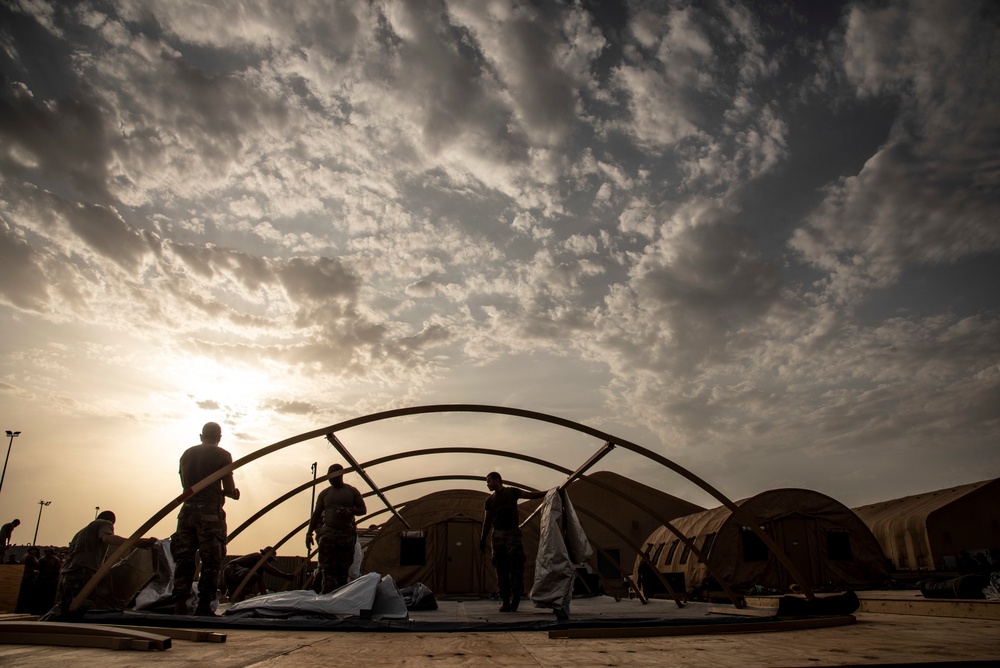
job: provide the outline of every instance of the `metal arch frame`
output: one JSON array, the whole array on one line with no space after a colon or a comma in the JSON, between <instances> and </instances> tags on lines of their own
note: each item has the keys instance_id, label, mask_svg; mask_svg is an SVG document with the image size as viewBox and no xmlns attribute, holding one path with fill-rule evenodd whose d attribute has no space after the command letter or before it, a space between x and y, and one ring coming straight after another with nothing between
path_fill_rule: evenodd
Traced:
<instances>
[{"instance_id":1,"label":"metal arch frame","mask_svg":"<svg viewBox=\"0 0 1000 668\"><path fill-rule=\"evenodd\" d=\"M476 404L437 404L389 410L354 418L279 441L247 455L206 477L168 503L131 534L105 561L71 602L70 611L78 609L97 585L110 571L113 565L148 531L188 498L248 463L294 444L361 425L399 417L449 412L488 413L531 419L559 426L583 433L624 448L643 456L673 471L696 485L722 503L745 525L757 534L775 557L801 586L807 599L814 599L811 585L791 560L745 511L714 487L691 472L667 458L629 441L585 425L562 418L524 409Z\"/></svg>"},{"instance_id":2,"label":"metal arch frame","mask_svg":"<svg viewBox=\"0 0 1000 668\"><path fill-rule=\"evenodd\" d=\"M714 571L712 566L692 540L683 535L670 521L655 510L606 483L580 476L556 464L532 456L480 448L447 447L412 451L386 456L361 465L368 467L392 461L430 454L483 454L526 461L571 475L566 481L581 481L609 492L631 504L662 524L683 542L716 578L723 590L737 608L745 607L744 599L734 594L729 587ZM635 551L640 559L650 567L680 608L680 599L662 574L641 548L607 522L582 508L576 509L599 523L616 535ZM329 477L325 476L298 486L259 511L230 534L228 542L259 518L284 501ZM425 482L452 480L481 480L480 476L460 475L441 475L400 482L381 488L383 492ZM236 599L264 560L260 560L235 590L233 595ZM360 522L388 512L398 515L391 506L363 517ZM301 530L301 525L280 540L275 549L289 540ZM578 471L585 469L601 452L594 454ZM530 486L504 481L513 486L534 491ZM535 516L537 509L522 522L522 526ZM377 495L376 490L361 495L365 498ZM625 573L621 564L615 564L624 577ZM355 467L349 467L342 472L351 472ZM560 488L568 487L567 483L563 483Z\"/></svg>"},{"instance_id":3,"label":"metal arch frame","mask_svg":"<svg viewBox=\"0 0 1000 668\"><path fill-rule=\"evenodd\" d=\"M510 453L486 448L464 447L441 447L409 451L384 456L361 463L361 467L367 468L409 457L442 454L482 454L512 458L550 468L568 475L572 473L569 469L534 456L515 453ZM262 508L231 532L227 538L227 543L234 539L248 527L277 506L305 490L329 479L329 474L307 482L294 488ZM384 491L399 488L397 484L380 488ZM345 474L354 471L356 467L352 466L342 470ZM373 492L362 495L368 497L376 494Z\"/></svg>"},{"instance_id":4,"label":"metal arch frame","mask_svg":"<svg viewBox=\"0 0 1000 668\"><path fill-rule=\"evenodd\" d=\"M684 604L666 579L649 559L630 539L600 517L582 508L573 508L579 512L598 522L614 533L636 552L644 562L650 565L679 608ZM452 480L461 480L478 481L483 477L464 474L432 476L396 483L381 489L387 491L428 482ZM268 555L262 555L233 592L231 599L238 600L239 596L265 562ZM276 550L293 537L307 525L308 521L297 526L277 542L272 549ZM624 569L606 551L588 539L592 546L606 556L624 576ZM391 512L398 517L390 506L362 517L360 521ZM533 487L520 483L504 480L506 485L537 492ZM297 576L316 552L316 550L307 553L306 559L293 574ZM636 585L628 578L627 583L634 588L645 605L646 601ZM361 495L365 497L375 496L378 492L372 491ZM398 505L404 508L416 499L411 500ZM533 512L525 522L537 513ZM352 469L344 469L345 473ZM404 526L410 526L404 522Z\"/></svg>"},{"instance_id":5,"label":"metal arch frame","mask_svg":"<svg viewBox=\"0 0 1000 668\"><path fill-rule=\"evenodd\" d=\"M705 564L707 569L718 581L724 592L737 608L745 607L745 599L735 594L713 568L710 562L693 541L684 535L661 513L606 483L582 476L577 477L567 469L552 462L528 455L482 448L462 447L443 447L397 453L371 460L359 465L368 468L400 459L433 454L482 454L520 460L549 468L571 476L567 481L577 481L597 487L625 500L659 522L676 536L700 560ZM323 476L296 487L273 501L246 520L227 537L227 544L257 520L285 501L313 486L330 478ZM419 479L420 482L440 481L461 479L478 480L475 476L434 476ZM380 488L385 492L419 482L407 481ZM359 521L392 511L388 508L366 516ZM645 554L640 546L632 546L640 556ZM377 494L373 491L361 495L366 498ZM348 467L343 473L353 472L354 467ZM623 568L618 564L619 570L625 575ZM513 485L526 489L525 485ZM283 540L288 541L295 533ZM653 570L659 572L654 563Z\"/></svg>"},{"instance_id":6,"label":"metal arch frame","mask_svg":"<svg viewBox=\"0 0 1000 668\"><path fill-rule=\"evenodd\" d=\"M457 476L437 475L392 484L381 489L385 491L428 482L443 481L458 479L477 480L482 480L482 476L462 475ZM257 571L263 564L265 560L259 559L233 592L231 599L236 599ZM275 551L308 525L308 521L297 526L278 541L274 547ZM318 545L316 549L308 550L304 562L292 574L297 576L318 551ZM361 522L392 511L391 507L387 507L362 517L356 522ZM535 491L531 487L518 483L512 482L508 485L528 490ZM371 491L361 495L364 498L375 496L377 492ZM413 499L397 505L404 508L417 499ZM352 472L353 467L343 469L342 473ZM403 526L409 526L405 522Z\"/></svg>"}]
</instances>

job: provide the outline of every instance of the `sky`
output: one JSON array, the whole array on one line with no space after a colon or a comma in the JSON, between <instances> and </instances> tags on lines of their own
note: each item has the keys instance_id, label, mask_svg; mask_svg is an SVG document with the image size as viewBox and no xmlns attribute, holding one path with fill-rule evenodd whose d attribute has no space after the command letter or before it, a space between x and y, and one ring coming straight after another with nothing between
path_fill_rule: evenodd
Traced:
<instances>
[{"instance_id":1,"label":"sky","mask_svg":"<svg viewBox=\"0 0 1000 668\"><path fill-rule=\"evenodd\" d=\"M0 409L4 429L15 430L0 495L0 520L22 519L14 543L64 544L102 508L116 511L118 532L127 536L181 493L176 462L208 420L223 425L223 444L237 459L275 442L373 412L429 404L484 404L540 411L611 433L671 459L735 500L778 487L813 488L851 507L1000 476L1000 8L992 2L513 2L508 0L227 2L3 0L0 7ZM373 423L338 433L358 461L428 447L479 447L538 456L574 470L603 445L585 434L513 417L446 413ZM230 528L342 457L321 437L287 448L235 471L242 499L226 504ZM511 481L546 489L564 481L557 471L498 456L438 455L372 467L369 474L380 487L432 475L484 475L495 468ZM597 465L709 508L719 503L684 478L619 447ZM229 547L236 555L275 543L309 515L308 491L258 521ZM486 488L464 482L404 486L388 495L397 504L448 486ZM163 538L173 532L173 512L149 533ZM301 535L278 552L301 554Z\"/></svg>"}]
</instances>

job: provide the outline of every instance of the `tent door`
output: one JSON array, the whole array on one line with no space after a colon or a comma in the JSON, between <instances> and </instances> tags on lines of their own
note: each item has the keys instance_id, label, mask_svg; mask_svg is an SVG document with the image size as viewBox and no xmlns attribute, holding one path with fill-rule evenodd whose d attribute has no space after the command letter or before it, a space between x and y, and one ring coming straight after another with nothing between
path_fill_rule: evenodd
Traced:
<instances>
[{"instance_id":1,"label":"tent door","mask_svg":"<svg viewBox=\"0 0 1000 668\"><path fill-rule=\"evenodd\" d=\"M818 564L818 556L815 552L817 545L815 540L816 532L816 523L814 519L806 517L793 517L784 518L776 522L780 527L782 546L785 552L798 569L803 577L809 579L809 586L821 580ZM782 567L783 584L788 585L793 584L791 577Z\"/></svg>"},{"instance_id":2,"label":"tent door","mask_svg":"<svg viewBox=\"0 0 1000 668\"><path fill-rule=\"evenodd\" d=\"M475 558L475 550L478 550L478 536L481 526L472 522L457 522L453 521L447 523L447 541L446 587L447 593L473 593L473 584L472 569Z\"/></svg>"}]
</instances>

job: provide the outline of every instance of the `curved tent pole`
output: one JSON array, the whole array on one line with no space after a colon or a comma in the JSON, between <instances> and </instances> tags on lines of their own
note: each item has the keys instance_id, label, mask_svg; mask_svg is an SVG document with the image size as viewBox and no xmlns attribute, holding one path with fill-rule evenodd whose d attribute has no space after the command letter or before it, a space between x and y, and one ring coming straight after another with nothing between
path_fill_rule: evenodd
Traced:
<instances>
[{"instance_id":1,"label":"curved tent pole","mask_svg":"<svg viewBox=\"0 0 1000 668\"><path fill-rule=\"evenodd\" d=\"M714 570L710 562L693 541L684 535L665 517L657 511L638 500L606 483L582 475L574 480L597 487L624 499L659 522L676 536L692 552L694 556L705 564L706 568L714 577L736 608L742 608L746 605L744 597L736 595L725 581ZM381 488L386 492L416 484L431 482L460 480L475 481L481 480L482 476L459 474L430 476L392 484ZM568 469L563 469L557 465L533 458L529 458L542 465L545 465L564 473L568 473ZM486 451L499 456L521 459L527 458L516 453ZM387 508L360 518L359 523L390 511ZM625 572L622 567L595 543L594 547L603 552L625 577ZM508 485L528 490L533 489L525 485L510 481L503 481ZM645 555L639 546L631 545L629 539L619 534L639 555ZM315 550L313 550L307 557L305 562L295 571L295 575L302 570ZM425 451L411 451L407 456L416 456L427 453ZM301 486L294 489L296 493L303 491L307 486ZM268 511L278 504L273 502L267 507ZM368 492L363 497L373 496L375 492ZM284 495L280 500L286 500L290 495ZM653 571L660 572L653 563ZM363 465L368 466L375 465L371 462ZM229 541L235 536L235 532L229 537ZM629 586L635 586L629 578Z\"/></svg>"},{"instance_id":2,"label":"curved tent pole","mask_svg":"<svg viewBox=\"0 0 1000 668\"><path fill-rule=\"evenodd\" d=\"M610 485L586 476L573 476L570 480L577 481L597 487L624 499L659 522L676 536L706 567L720 585L724 592L737 608L745 607L745 599L735 594L721 577L715 572L710 562L693 541L683 534L665 517L654 509ZM547 467L568 475L573 475L568 469L542 459L522 454L505 452L482 448L444 447L438 448L409 451L381 457L360 465L368 468L384 463L406 458L434 454L483 454L516 459ZM276 499L249 518L228 536L227 544L257 520L278 505L307 489L314 484L327 480L330 476L323 476L312 482L305 483ZM419 482L439 481L460 479L479 480L479 477L434 476L416 481L397 483L381 488L385 492ZM344 470L345 474L354 470L352 466ZM364 494L366 498L375 494L373 492ZM534 511L525 521L529 521L534 515ZM636 550L641 555L643 550Z\"/></svg>"},{"instance_id":3,"label":"curved tent pole","mask_svg":"<svg viewBox=\"0 0 1000 668\"><path fill-rule=\"evenodd\" d=\"M571 473L568 469L547 461L533 456L475 447L440 447L403 452L385 456L362 463L361 466L368 468L408 457L441 454L482 454L512 458L542 466L567 474ZM329 479L326 475L298 486L273 501L246 520L228 535L227 543L231 541L243 531L265 514L280 504L314 485ZM395 485L381 488L386 492L399 486ZM354 467L344 469L343 473L352 472Z\"/></svg>"},{"instance_id":4,"label":"curved tent pole","mask_svg":"<svg viewBox=\"0 0 1000 668\"><path fill-rule=\"evenodd\" d=\"M580 477L580 482L592 485L614 494L626 500L659 522L676 536L706 567L709 572L720 585L735 607L742 608L746 605L744 597L736 595L725 582L714 570L708 559L695 544L693 540L685 536L666 518L654 509L644 504L640 501L606 483L586 477ZM639 550L640 555L645 552L643 550Z\"/></svg>"},{"instance_id":5,"label":"curved tent pole","mask_svg":"<svg viewBox=\"0 0 1000 668\"><path fill-rule=\"evenodd\" d=\"M237 587L230 599L237 600L240 594L254 575L264 564L268 555L262 555L262 557L257 561ZM287 541L309 524L309 520L306 520L283 538L273 545L272 553L276 553L277 549L284 545Z\"/></svg>"},{"instance_id":6,"label":"curved tent pole","mask_svg":"<svg viewBox=\"0 0 1000 668\"><path fill-rule=\"evenodd\" d=\"M585 425L539 412L507 407L475 404L439 404L389 410L358 417L291 437L264 447L237 460L203 479L171 501L137 529L110 555L71 602L70 611L76 610L111 569L135 544L140 538L174 509L192 495L249 463L279 450L301 442L353 427L398 417L449 412L468 412L506 415L536 420L581 432L625 448L654 461L682 476L721 502L742 522L758 535L775 557L801 586L807 599L814 599L811 586L791 560L748 514L719 491L696 475L667 458L631 442Z\"/></svg>"},{"instance_id":7,"label":"curved tent pole","mask_svg":"<svg viewBox=\"0 0 1000 668\"><path fill-rule=\"evenodd\" d=\"M383 487L383 492L412 485L430 482L454 480L458 479L467 480L482 480L483 476L463 475L436 475L393 484ZM235 591L234 596L247 584L258 568L262 566L263 562L258 561ZM306 557L302 564L293 571L293 575L298 575L309 562L310 558L318 552L318 548L308 552ZM359 523L377 516L390 512L388 507L360 518ZM301 524L280 540L280 544L284 544L305 526ZM518 483L505 481L505 484L527 490L534 491L531 487ZM365 497L375 496L375 492L371 491L361 496ZM400 504L403 508L414 500Z\"/></svg>"},{"instance_id":8,"label":"curved tent pole","mask_svg":"<svg viewBox=\"0 0 1000 668\"><path fill-rule=\"evenodd\" d=\"M685 607L678 595L663 575L648 558L641 549L624 534L601 517L582 508L578 508L574 505L574 510L601 524L607 529L616 535L630 547L635 550L641 559L650 566L673 599L679 609ZM621 573L621 567L619 563L619 570Z\"/></svg>"},{"instance_id":9,"label":"curved tent pole","mask_svg":"<svg viewBox=\"0 0 1000 668\"><path fill-rule=\"evenodd\" d=\"M650 565L674 600L678 607L683 607L683 603L667 581L654 565L630 539L610 524L598 516L574 505L574 509L599 523L619 537L627 545L637 552L644 561ZM382 489L387 492L390 488L399 488L432 481L447 480L481 480L482 476L460 475L451 476L434 476L398 483ZM266 560L263 554L240 583L230 598L236 601L240 594ZM274 545L275 551L293 537L307 525L308 521L294 528ZM512 481L504 481L507 485L530 491L537 491L532 487ZM624 574L621 564L618 563L605 551L588 539L594 547L602 552ZM363 517L360 522L392 511L389 507ZM309 553L303 564L292 573L296 576L303 569L316 550ZM366 497L373 496L377 493L373 491L362 495ZM629 581L630 585L641 595L634 583ZM405 508L412 500L401 505Z\"/></svg>"}]
</instances>

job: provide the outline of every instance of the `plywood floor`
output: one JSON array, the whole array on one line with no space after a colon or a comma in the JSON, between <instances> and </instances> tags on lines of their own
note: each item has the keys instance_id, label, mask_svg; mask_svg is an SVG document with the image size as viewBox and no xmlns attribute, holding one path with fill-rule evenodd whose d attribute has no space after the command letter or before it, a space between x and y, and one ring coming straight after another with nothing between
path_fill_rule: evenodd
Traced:
<instances>
[{"instance_id":1,"label":"plywood floor","mask_svg":"<svg viewBox=\"0 0 1000 668\"><path fill-rule=\"evenodd\" d=\"M1000 664L1000 635L995 621L860 612L855 625L823 629L736 635L630 639L550 639L546 632L523 631L486 633L334 632L247 630L226 630L227 643L198 643L175 640L171 649L160 652L132 652L97 649L0 644L0 665L21 668L47 668L72 665L76 668L140 667L275 668L330 668L334 666L539 666L701 666L751 668L758 666L824 666L966 662L970 665Z\"/></svg>"}]
</instances>

